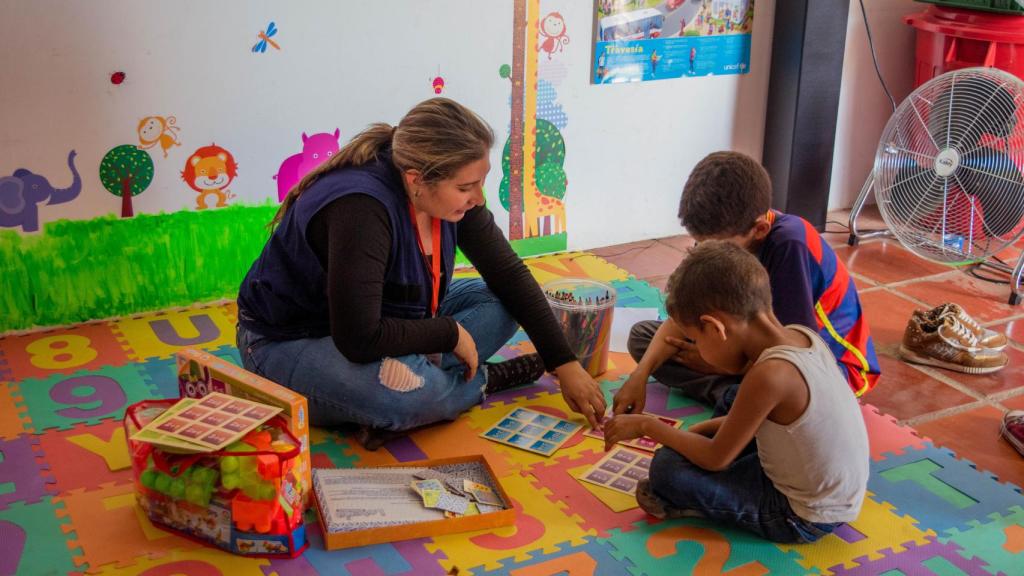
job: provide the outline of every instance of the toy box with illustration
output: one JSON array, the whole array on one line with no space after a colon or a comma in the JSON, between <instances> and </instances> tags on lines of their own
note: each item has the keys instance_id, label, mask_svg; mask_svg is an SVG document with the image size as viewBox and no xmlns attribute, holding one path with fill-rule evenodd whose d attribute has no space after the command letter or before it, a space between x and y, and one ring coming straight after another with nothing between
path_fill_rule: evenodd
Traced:
<instances>
[{"instance_id":1,"label":"toy box with illustration","mask_svg":"<svg viewBox=\"0 0 1024 576\"><path fill-rule=\"evenodd\" d=\"M281 416L287 420L290 432L300 441L303 450L296 465L301 472L302 484L298 488L307 505L311 486L309 448L309 432L307 418L307 402L305 397L271 381L261 377L209 353L193 349L182 349L177 354L177 369L180 397L185 398L201 398L212 392L219 392L240 398L249 399L282 409Z\"/></svg>"},{"instance_id":2,"label":"toy box with illustration","mask_svg":"<svg viewBox=\"0 0 1024 576\"><path fill-rule=\"evenodd\" d=\"M242 555L288 558L300 555L307 545L302 517L305 507L301 486L303 472L299 464L309 453L291 432L287 420L279 414L261 423L249 422L235 433L232 424L260 410L261 405L249 401L245 413L232 414L237 407L230 397L214 394L199 400L184 399L143 401L129 407L123 420L131 458L137 501L154 525L186 537ZM198 440L223 439L223 447L216 449L191 445L189 428L204 428L206 434Z\"/></svg>"}]
</instances>

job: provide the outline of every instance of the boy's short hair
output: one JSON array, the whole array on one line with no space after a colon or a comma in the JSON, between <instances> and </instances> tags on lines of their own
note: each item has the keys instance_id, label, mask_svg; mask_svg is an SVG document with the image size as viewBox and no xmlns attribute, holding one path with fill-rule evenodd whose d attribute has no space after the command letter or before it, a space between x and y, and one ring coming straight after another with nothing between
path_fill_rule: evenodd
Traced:
<instances>
[{"instance_id":1,"label":"boy's short hair","mask_svg":"<svg viewBox=\"0 0 1024 576\"><path fill-rule=\"evenodd\" d=\"M700 316L713 312L725 313L746 320L752 319L758 313L772 310L770 282L767 272L755 256L736 244L728 241L713 240L702 242L691 249L688 255L672 274L668 282L666 307L670 316L682 325L695 326L700 324Z\"/></svg>"},{"instance_id":2,"label":"boy's short hair","mask_svg":"<svg viewBox=\"0 0 1024 576\"><path fill-rule=\"evenodd\" d=\"M771 181L765 169L751 157L738 152L722 151L709 154L695 166L684 187L680 202L678 215L682 224L692 235L703 237L746 234L753 226L756 220L770 209L772 193Z\"/></svg>"}]
</instances>

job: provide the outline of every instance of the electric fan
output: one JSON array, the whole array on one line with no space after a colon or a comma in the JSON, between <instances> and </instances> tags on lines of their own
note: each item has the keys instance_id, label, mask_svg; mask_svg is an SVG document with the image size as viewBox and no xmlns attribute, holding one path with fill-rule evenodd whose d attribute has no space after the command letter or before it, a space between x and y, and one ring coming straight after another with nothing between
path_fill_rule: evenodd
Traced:
<instances>
[{"instance_id":1,"label":"electric fan","mask_svg":"<svg viewBox=\"0 0 1024 576\"><path fill-rule=\"evenodd\" d=\"M941 74L919 87L899 105L885 127L876 154L873 172L859 195L850 216L850 245L856 244L859 238L892 233L904 247L927 259L953 266L976 265L983 262L1011 275L1011 305L1021 302L1019 287L1024 262L1022 253L1015 269L993 258L1019 239L1024 231L1024 129L1016 124L1024 113L1024 81L995 68L968 68ZM859 232L854 223L872 189L888 231Z\"/></svg>"}]
</instances>

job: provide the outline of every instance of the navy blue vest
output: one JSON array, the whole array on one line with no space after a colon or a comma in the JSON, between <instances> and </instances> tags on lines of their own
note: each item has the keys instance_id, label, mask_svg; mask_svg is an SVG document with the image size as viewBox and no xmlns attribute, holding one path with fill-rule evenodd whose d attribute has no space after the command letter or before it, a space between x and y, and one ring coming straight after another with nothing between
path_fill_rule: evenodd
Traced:
<instances>
[{"instance_id":1,"label":"navy blue vest","mask_svg":"<svg viewBox=\"0 0 1024 576\"><path fill-rule=\"evenodd\" d=\"M304 192L287 212L244 279L239 291L239 321L245 328L273 339L289 339L327 336L330 332L325 270L307 241L307 230L310 222L321 209L337 199L352 193L367 194L382 203L387 210L393 234L383 294L382 316L411 319L428 318L432 286L429 268L421 253L409 213L407 197L398 172L392 165L389 151L380 155L380 161L366 165L342 169L323 176ZM444 275L438 302L442 301L453 271L457 224L442 221L442 268Z\"/></svg>"}]
</instances>

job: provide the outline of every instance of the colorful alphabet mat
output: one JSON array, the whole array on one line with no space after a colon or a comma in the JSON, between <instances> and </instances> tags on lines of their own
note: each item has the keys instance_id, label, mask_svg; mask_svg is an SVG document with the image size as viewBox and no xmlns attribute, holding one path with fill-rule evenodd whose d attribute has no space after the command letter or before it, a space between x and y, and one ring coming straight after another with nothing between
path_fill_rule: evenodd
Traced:
<instances>
[{"instance_id":1,"label":"colorful alphabet mat","mask_svg":"<svg viewBox=\"0 0 1024 576\"><path fill-rule=\"evenodd\" d=\"M174 351L186 346L202 348L237 363L234 335L236 311L232 304L219 304L86 324L0 339L0 438L0 574L57 574L91 572L153 576L190 575L308 576L317 574L396 575L508 575L773 574L951 575L1024 574L1024 497L1016 486L1006 484L867 405L862 406L871 441L872 461L868 496L859 519L812 545L779 546L699 518L657 522L644 514L628 496L575 479L605 456L601 441L576 433L550 458L485 439L479 435L517 406L584 424L567 409L550 375L531 386L497 394L451 423L433 426L369 453L338 432L314 429L311 436L314 465L343 467L374 466L470 453L486 455L518 512L516 526L330 552L324 551L317 526L309 525L310 549L300 558L284 561L236 557L163 532L152 526L134 502L127 451L120 420L127 405L143 399L178 396ZM663 304L658 290L593 255L572 253L532 259L527 264L541 283L561 277L588 277L614 284L620 307L657 308ZM710 410L652 382L645 409L692 424L710 417ZM627 355L612 353L608 372L598 379L610 399L634 365ZM521 333L497 354L508 358L533 349Z\"/></svg>"}]
</instances>

